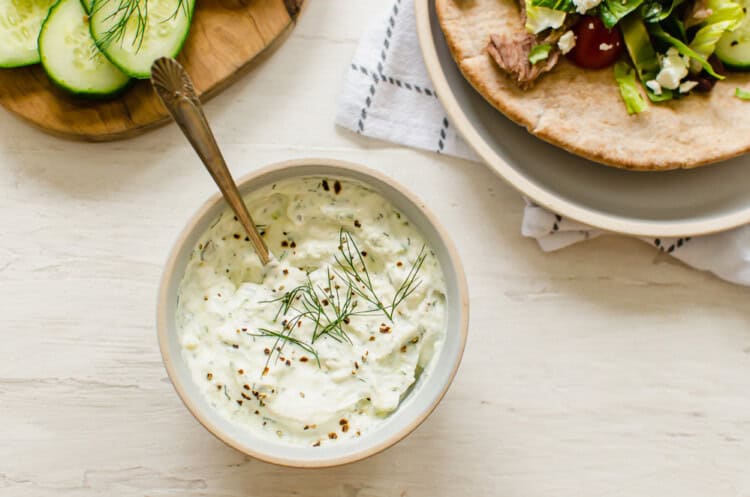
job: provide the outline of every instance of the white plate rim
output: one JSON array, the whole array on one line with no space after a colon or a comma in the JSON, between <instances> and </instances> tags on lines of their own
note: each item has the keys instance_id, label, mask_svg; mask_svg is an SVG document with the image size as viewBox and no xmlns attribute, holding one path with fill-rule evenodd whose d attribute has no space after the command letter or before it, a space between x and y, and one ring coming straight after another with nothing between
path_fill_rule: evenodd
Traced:
<instances>
[{"instance_id":1,"label":"white plate rim","mask_svg":"<svg viewBox=\"0 0 750 497\"><path fill-rule=\"evenodd\" d=\"M659 237L678 237L702 235L724 231L750 223L750 207L726 214L703 218L688 218L678 221L648 221L601 213L566 200L543 188L523 176L494 151L476 130L458 102L444 72L437 52L435 39L432 35L432 28L429 3L435 0L414 0L417 30L418 37L425 65L437 95L447 114L449 119L469 146L476 152L489 168L534 202L558 214L596 228L618 233L640 236Z\"/></svg>"}]
</instances>

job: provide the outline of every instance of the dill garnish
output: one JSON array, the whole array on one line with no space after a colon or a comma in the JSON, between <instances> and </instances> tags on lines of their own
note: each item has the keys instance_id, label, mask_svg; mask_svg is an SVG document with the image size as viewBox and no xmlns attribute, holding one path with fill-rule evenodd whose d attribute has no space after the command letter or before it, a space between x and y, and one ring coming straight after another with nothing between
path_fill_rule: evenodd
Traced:
<instances>
[{"instance_id":1,"label":"dill garnish","mask_svg":"<svg viewBox=\"0 0 750 497\"><path fill-rule=\"evenodd\" d=\"M336 264L334 268L327 268L326 281L328 286L324 288L313 283L309 272L304 283L286 292L283 296L263 303L279 303L274 322L283 318L281 331L262 329L256 334L248 333L253 336L275 337L274 348L278 360L285 344L290 343L312 354L320 367L319 357L314 348L314 343L322 337L327 337L336 341L352 343L345 328L353 317L381 313L392 323L397 308L422 284L418 276L426 257L426 247L423 245L405 278L389 301L380 296L375 289L366 261L353 236L342 228L339 233L339 253L335 258ZM307 343L291 335L305 321L313 324L312 339ZM369 307L365 309L357 309L359 300L369 303ZM343 286L336 284L336 280L341 280Z\"/></svg>"},{"instance_id":2,"label":"dill garnish","mask_svg":"<svg viewBox=\"0 0 750 497\"><path fill-rule=\"evenodd\" d=\"M102 49L114 43L122 44L125 40L126 32L130 29L134 29L131 44L137 51L141 49L148 26L149 12L149 0L94 0L92 8L92 16L111 4L111 2L115 2L116 7L105 17L105 21L111 24L107 30L96 42L97 46ZM189 0L177 0L177 6L172 14L160 22L168 22L174 20L182 11L190 18L190 5Z\"/></svg>"},{"instance_id":3,"label":"dill garnish","mask_svg":"<svg viewBox=\"0 0 750 497\"><path fill-rule=\"evenodd\" d=\"M396 291L390 304L386 305L378 295L374 288L364 257L352 235L341 228L339 236L339 249L341 257L336 256L336 261L343 274L337 272L342 278L346 280L350 289L360 297L374 306L383 313L392 323L394 313L397 307L417 289L422 281L417 279L417 275L426 258L425 249L423 245L405 280Z\"/></svg>"}]
</instances>

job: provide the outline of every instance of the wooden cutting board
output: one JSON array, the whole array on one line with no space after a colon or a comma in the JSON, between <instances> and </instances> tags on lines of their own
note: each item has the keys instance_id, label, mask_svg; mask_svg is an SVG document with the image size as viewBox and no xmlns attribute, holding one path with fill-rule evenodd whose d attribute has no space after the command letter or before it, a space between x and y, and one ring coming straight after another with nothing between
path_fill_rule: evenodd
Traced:
<instances>
[{"instance_id":1,"label":"wooden cutting board","mask_svg":"<svg viewBox=\"0 0 750 497\"><path fill-rule=\"evenodd\" d=\"M193 23L183 51L178 58L191 76L198 93L204 101L228 85L259 55L284 37L294 25L304 0L197 0ZM152 91L149 81L139 81L123 95L114 100L101 102L76 99L63 93L51 84L40 65L16 69L0 69L0 105L45 131L65 138L90 141L106 141L132 137L168 121L167 113Z\"/></svg>"}]
</instances>

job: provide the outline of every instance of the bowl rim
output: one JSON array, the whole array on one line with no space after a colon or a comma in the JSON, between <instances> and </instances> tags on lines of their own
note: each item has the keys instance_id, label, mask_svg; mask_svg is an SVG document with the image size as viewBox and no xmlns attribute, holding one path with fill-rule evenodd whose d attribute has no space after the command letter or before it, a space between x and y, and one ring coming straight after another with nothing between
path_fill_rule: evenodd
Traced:
<instances>
[{"instance_id":1,"label":"bowl rim","mask_svg":"<svg viewBox=\"0 0 750 497\"><path fill-rule=\"evenodd\" d=\"M319 166L340 169L344 177L349 172L372 178L396 190L417 208L433 227L446 250L446 254L456 276L459 319L459 345L450 373L436 398L408 424L398 432L364 450L346 456L316 460L298 459L272 456L256 450L251 446L233 438L200 413L178 376L175 364L176 359L170 354L167 307L169 283L177 276L176 267L181 249L207 212L223 201L222 195L217 193L208 198L189 219L171 247L161 278L158 291L156 321L158 343L163 363L171 383L185 407L200 424L214 436L227 445L245 454L268 463L295 468L322 468L344 465L369 458L389 448L405 438L427 419L444 397L455 377L463 356L468 335L469 305L468 287L464 269L453 241L437 218L416 195L389 177L375 170L347 161L323 158L306 158L277 162L241 176L236 182L241 191L246 183L258 180L267 175L283 170ZM367 180L359 180L366 184Z\"/></svg>"},{"instance_id":2,"label":"bowl rim","mask_svg":"<svg viewBox=\"0 0 750 497\"><path fill-rule=\"evenodd\" d=\"M720 232L750 223L750 207L726 214L713 216L709 218L688 218L678 221L649 221L614 215L601 213L564 199L536 184L519 173L492 149L482 138L463 111L449 84L436 49L436 41L432 34L432 22L430 14L430 0L415 0L414 6L418 38L425 65L437 95L448 117L467 143L480 157L487 166L512 186L538 204L556 213L593 227L613 232L631 235L654 237L676 237L702 235Z\"/></svg>"}]
</instances>

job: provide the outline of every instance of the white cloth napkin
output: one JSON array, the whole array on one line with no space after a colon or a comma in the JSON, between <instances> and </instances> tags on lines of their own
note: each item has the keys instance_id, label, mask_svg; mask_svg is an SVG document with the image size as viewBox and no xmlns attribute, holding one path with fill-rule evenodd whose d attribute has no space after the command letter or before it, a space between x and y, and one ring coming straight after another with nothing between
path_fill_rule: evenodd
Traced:
<instances>
[{"instance_id":1,"label":"white cloth napkin","mask_svg":"<svg viewBox=\"0 0 750 497\"><path fill-rule=\"evenodd\" d=\"M382 18L377 19L363 35L348 71L336 118L337 124L362 135L476 161L478 158L452 127L433 89L422 60L417 37L413 0L391 0ZM750 226L745 226L734 230L710 236L686 238L640 238L645 242L695 268L712 272L721 278L739 284L750 285ZM601 231L561 217L527 201L521 230L523 235L535 239L543 251L558 250L578 242L603 235Z\"/></svg>"}]
</instances>

